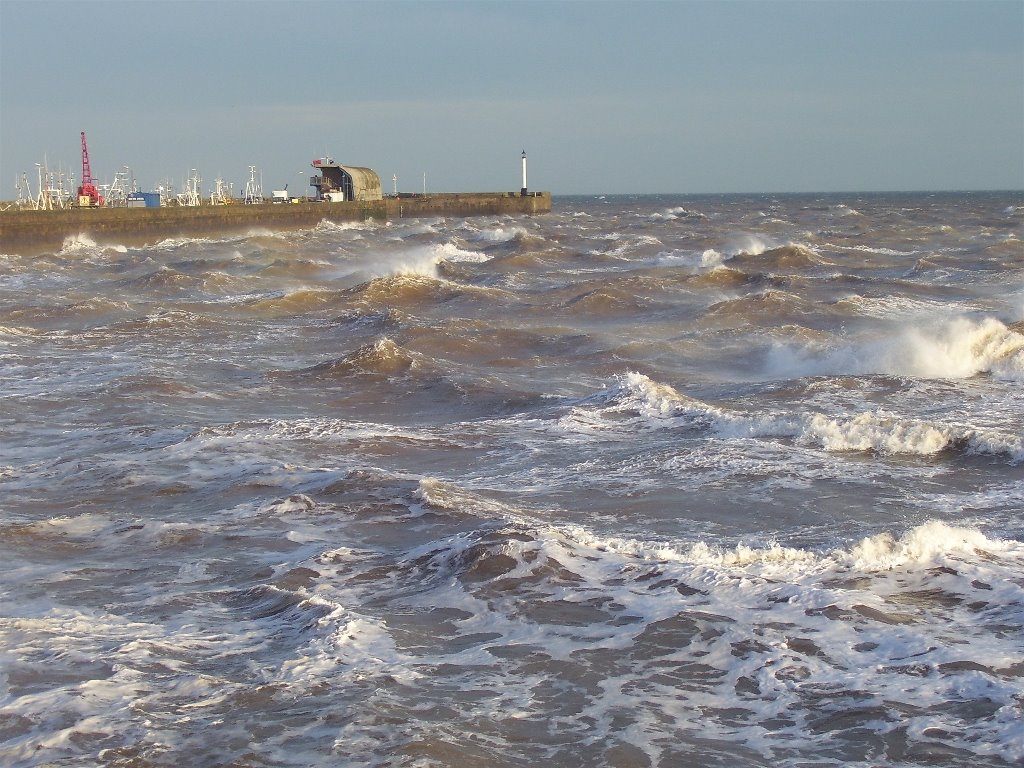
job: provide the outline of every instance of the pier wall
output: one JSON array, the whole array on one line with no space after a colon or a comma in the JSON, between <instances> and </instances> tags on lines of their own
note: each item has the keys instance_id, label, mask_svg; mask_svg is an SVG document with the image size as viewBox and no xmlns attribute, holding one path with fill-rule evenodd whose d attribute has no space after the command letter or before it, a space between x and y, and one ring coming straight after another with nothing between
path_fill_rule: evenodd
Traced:
<instances>
[{"instance_id":1,"label":"pier wall","mask_svg":"<svg viewBox=\"0 0 1024 768\"><path fill-rule=\"evenodd\" d=\"M551 211L551 194L543 192L521 196L517 193L440 193L362 202L303 202L292 204L227 205L190 207L73 209L52 211L0 211L0 252L30 255L59 250L68 237L83 236L99 244L151 245L167 238L217 236L240 234L260 229L277 230L310 228L325 220L338 223L355 221L447 216L510 215L547 213Z\"/></svg>"}]
</instances>

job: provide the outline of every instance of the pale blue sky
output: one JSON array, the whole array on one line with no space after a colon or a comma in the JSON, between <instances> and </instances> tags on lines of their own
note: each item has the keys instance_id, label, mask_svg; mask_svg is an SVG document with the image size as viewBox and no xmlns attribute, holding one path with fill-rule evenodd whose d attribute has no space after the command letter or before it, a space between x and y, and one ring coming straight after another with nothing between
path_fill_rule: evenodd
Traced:
<instances>
[{"instance_id":1,"label":"pale blue sky","mask_svg":"<svg viewBox=\"0 0 1024 768\"><path fill-rule=\"evenodd\" d=\"M218 175L242 190L250 164L261 168L265 186L306 193L311 159L327 153L341 162L373 167L390 191L395 173L401 189L436 191L518 190L520 151L530 152L530 187L560 194L590 193L1024 189L1024 0L742 0L477 2L353 2L229 0L100 1L0 0L0 200L15 197L15 176L44 160L80 171L79 132L87 131L94 178L107 183L126 164L146 190L165 180L179 186L192 167L200 170L207 192Z\"/></svg>"}]
</instances>

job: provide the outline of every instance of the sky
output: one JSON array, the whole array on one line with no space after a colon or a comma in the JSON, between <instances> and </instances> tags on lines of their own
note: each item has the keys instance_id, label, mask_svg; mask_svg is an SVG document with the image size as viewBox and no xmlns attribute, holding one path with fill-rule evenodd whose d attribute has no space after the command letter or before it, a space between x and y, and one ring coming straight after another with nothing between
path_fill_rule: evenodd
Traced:
<instances>
[{"instance_id":1,"label":"sky","mask_svg":"<svg viewBox=\"0 0 1024 768\"><path fill-rule=\"evenodd\" d=\"M522 150L529 152L529 188L558 194L788 192L1024 189L1024 0L497 0L392 2L305 0L0 0L0 199L16 198L16 179L26 172L35 187L37 162L81 176L80 131L86 131L94 181L108 183L127 166L143 191L168 183L180 190L193 168L201 174L206 195L220 176L240 195L254 165L266 191L283 188L305 195L314 157L377 170L385 191L432 191L518 191Z\"/></svg>"}]
</instances>

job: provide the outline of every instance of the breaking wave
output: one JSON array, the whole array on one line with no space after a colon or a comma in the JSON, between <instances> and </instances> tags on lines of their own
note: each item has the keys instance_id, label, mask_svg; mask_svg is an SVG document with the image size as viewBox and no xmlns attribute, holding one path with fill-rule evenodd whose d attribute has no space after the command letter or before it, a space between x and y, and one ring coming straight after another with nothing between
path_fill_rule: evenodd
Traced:
<instances>
[{"instance_id":1,"label":"breaking wave","mask_svg":"<svg viewBox=\"0 0 1024 768\"><path fill-rule=\"evenodd\" d=\"M713 249L707 249L701 252L695 252L682 250L664 251L656 255L654 263L658 266L683 267L698 271L724 269L724 255Z\"/></svg>"},{"instance_id":2,"label":"breaking wave","mask_svg":"<svg viewBox=\"0 0 1024 768\"><path fill-rule=\"evenodd\" d=\"M430 684L417 673L424 662L446 665L452 675L470 674L479 688L502 686L503 710L524 714L540 744L552 745L558 724L548 724L537 710L536 687L554 683L574 690L577 716L599 724L613 718L665 736L636 738L648 763L680 761L711 733L741 745L747 760L784 759L813 733L827 733L838 744L869 738L884 750L889 739L948 746L973 754L1004 754L1024 758L1024 747L1013 736L1019 671L1007 633L976 633L978 615L1011 625L1020 620L1024 589L1002 577L1024 562L1024 545L932 520L903 532L885 531L827 551L766 542L725 546L703 542L663 542L602 535L581 526L557 526L520 519L514 509L424 478L414 503L445 515L472 509L495 522L482 528L421 544L373 573L374 594L385 593L400 612L435 610L441 621L409 638L398 618L350 634L362 641L359 672ZM328 552L311 564L319 575L347 582L347 602L364 602L363 576L351 552ZM338 649L326 648L292 668L293 679L321 679L335 667ZM955 725L982 689L993 707L972 721L975 738ZM585 730L574 741L574 751L604 739L603 729ZM594 673L604 682L592 690L578 683ZM487 727L502 732L507 716L496 715ZM903 707L909 686L915 693L915 707ZM552 746L548 759L565 758L565 752ZM369 754L369 741L353 745ZM950 629L936 638L937 623Z\"/></svg>"},{"instance_id":3,"label":"breaking wave","mask_svg":"<svg viewBox=\"0 0 1024 768\"><path fill-rule=\"evenodd\" d=\"M404 219L108 250L82 241L61 254L0 258L0 480L3 484L0 755L13 765L353 765L748 766L941 764L950 768L1003 768L1023 762L1021 628L1024 624L1022 319L1018 195L859 195L849 216L835 196L628 196L558 202L551 216Z\"/></svg>"},{"instance_id":4,"label":"breaking wave","mask_svg":"<svg viewBox=\"0 0 1024 768\"><path fill-rule=\"evenodd\" d=\"M840 349L816 351L784 345L774 346L769 356L769 371L776 376L806 376L828 374L882 374L941 379L964 379L986 373L998 379L1024 382L1024 335L989 317L983 319L957 318L923 327L903 326L890 338L865 340Z\"/></svg>"},{"instance_id":5,"label":"breaking wave","mask_svg":"<svg viewBox=\"0 0 1024 768\"><path fill-rule=\"evenodd\" d=\"M698 430L726 439L791 438L799 444L820 448L828 452L866 452L931 456L947 450L967 454L1003 456L1015 464L1024 461L1024 437L991 430L903 418L880 410L848 416L834 416L811 412L789 413L750 413L723 406L715 406L679 393L670 386L655 382L643 374L631 373L620 378L615 385L581 402L561 423L572 431L606 431L613 428L620 416L637 416L647 427Z\"/></svg>"},{"instance_id":6,"label":"breaking wave","mask_svg":"<svg viewBox=\"0 0 1024 768\"><path fill-rule=\"evenodd\" d=\"M128 249L126 246L119 244L109 244L99 245L90 237L84 233L80 233L66 237L58 253L61 256L73 256L90 255L100 251L108 250L117 253L126 253Z\"/></svg>"}]
</instances>

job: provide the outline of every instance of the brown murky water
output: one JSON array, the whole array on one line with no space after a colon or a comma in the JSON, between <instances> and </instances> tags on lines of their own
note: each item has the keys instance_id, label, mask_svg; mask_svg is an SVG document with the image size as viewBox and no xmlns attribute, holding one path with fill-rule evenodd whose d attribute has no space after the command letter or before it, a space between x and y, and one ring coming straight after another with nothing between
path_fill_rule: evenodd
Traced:
<instances>
[{"instance_id":1,"label":"brown murky water","mask_svg":"<svg viewBox=\"0 0 1024 768\"><path fill-rule=\"evenodd\" d=\"M9 766L454 766L1009 765L1024 760L1024 393L1024 199L1014 194L556 198L553 214L531 218L415 220L125 248L76 241L45 257L0 256L0 552L0 755Z\"/></svg>"}]
</instances>

